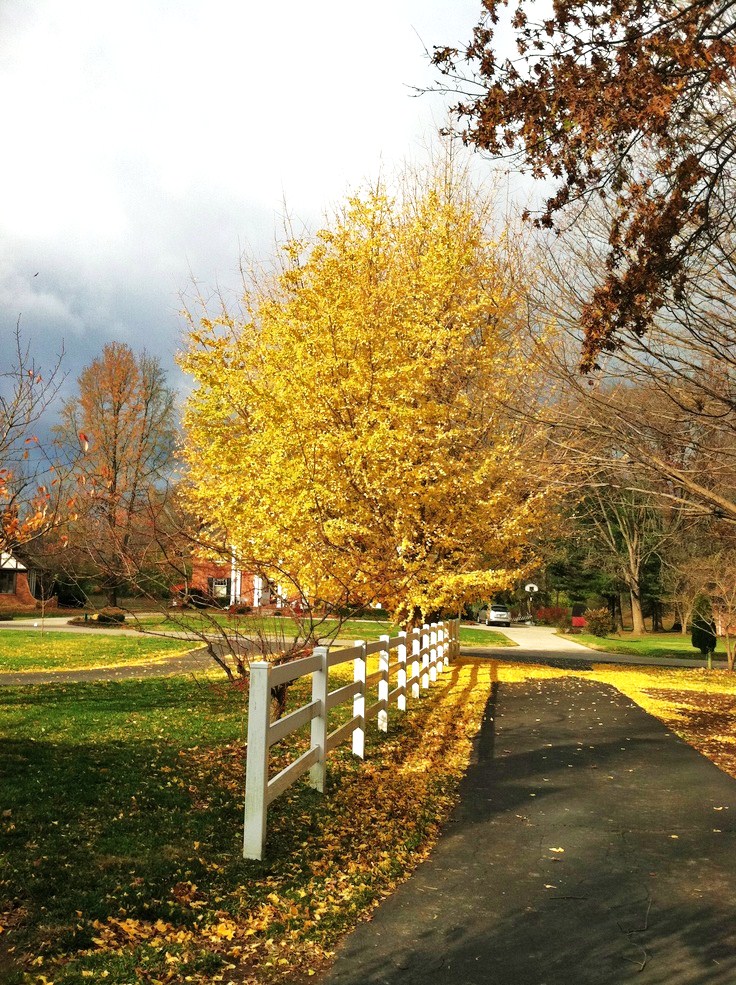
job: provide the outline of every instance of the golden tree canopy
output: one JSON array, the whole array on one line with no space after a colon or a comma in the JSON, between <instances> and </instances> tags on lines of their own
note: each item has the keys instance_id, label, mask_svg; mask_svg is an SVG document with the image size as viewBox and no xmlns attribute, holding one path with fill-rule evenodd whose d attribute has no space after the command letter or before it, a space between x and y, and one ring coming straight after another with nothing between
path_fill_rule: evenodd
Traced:
<instances>
[{"instance_id":1,"label":"golden tree canopy","mask_svg":"<svg viewBox=\"0 0 736 985\"><path fill-rule=\"evenodd\" d=\"M310 599L342 605L380 601L405 620L512 587L530 562L530 544L551 509L539 468L527 468L525 438L500 409L505 397L522 386L531 369L513 354L517 322L522 316L524 285L505 242L488 236L488 216L465 184L445 177L393 199L380 189L350 199L311 243L288 242L279 272L249 285L238 318L224 310L217 318L190 319L189 348L180 361L197 383L186 408L184 456L189 470L189 504L247 566L273 574Z\"/></svg>"}]
</instances>

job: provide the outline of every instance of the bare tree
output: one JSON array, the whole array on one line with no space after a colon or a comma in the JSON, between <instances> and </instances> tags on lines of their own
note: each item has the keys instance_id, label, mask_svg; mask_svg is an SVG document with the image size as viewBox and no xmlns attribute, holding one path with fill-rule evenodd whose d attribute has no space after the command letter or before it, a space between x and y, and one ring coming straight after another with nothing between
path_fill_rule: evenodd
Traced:
<instances>
[{"instance_id":1,"label":"bare tree","mask_svg":"<svg viewBox=\"0 0 736 985\"><path fill-rule=\"evenodd\" d=\"M7 369L0 371L0 551L10 551L47 530L56 523L60 490L59 473L53 466L49 448L37 431L46 412L55 399L62 381L61 364L63 353L59 353L44 367L35 359L28 344L24 342L18 322L11 340L5 344Z\"/></svg>"},{"instance_id":2,"label":"bare tree","mask_svg":"<svg viewBox=\"0 0 736 985\"><path fill-rule=\"evenodd\" d=\"M534 325L553 322L555 330L531 330L530 347L543 358L550 374L550 398L541 411L560 458L575 458L581 472L589 476L616 466L664 501L676 503L690 515L736 521L736 240L724 238L696 262L701 265L687 293L682 294L677 304L664 304L646 336L631 331L622 350L600 354L590 374L580 374L581 312L603 258L602 232L606 219L588 210L576 233L561 250L545 243L543 267L535 298Z\"/></svg>"}]
</instances>

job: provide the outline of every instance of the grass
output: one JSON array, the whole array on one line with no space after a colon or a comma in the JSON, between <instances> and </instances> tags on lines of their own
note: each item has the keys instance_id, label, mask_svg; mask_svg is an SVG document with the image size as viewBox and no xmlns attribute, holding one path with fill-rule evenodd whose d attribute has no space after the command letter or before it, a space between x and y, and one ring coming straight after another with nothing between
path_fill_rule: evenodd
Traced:
<instances>
[{"instance_id":1,"label":"grass","mask_svg":"<svg viewBox=\"0 0 736 985\"><path fill-rule=\"evenodd\" d=\"M692 647L689 633L685 636L670 633L650 634L643 636L626 635L610 637L603 639L588 633L579 633L570 638L593 649L609 652L638 656L683 659L701 659L701 653ZM722 646L716 653L717 658L726 659Z\"/></svg>"},{"instance_id":2,"label":"grass","mask_svg":"<svg viewBox=\"0 0 736 985\"><path fill-rule=\"evenodd\" d=\"M518 645L501 632L490 630L461 626L460 629L460 644L471 645L475 647L482 646L508 646L512 647Z\"/></svg>"},{"instance_id":3,"label":"grass","mask_svg":"<svg viewBox=\"0 0 736 985\"><path fill-rule=\"evenodd\" d=\"M241 615L231 616L223 612L210 612L180 611L169 614L144 617L134 623L146 630L207 632L225 629L246 637L260 636L277 637L297 636L302 630L294 618L253 615ZM316 623L317 631L325 641L338 634L340 639L352 640L357 639L375 640L382 634L395 632L397 628L382 620L349 620L340 625L337 620L326 619Z\"/></svg>"},{"instance_id":4,"label":"grass","mask_svg":"<svg viewBox=\"0 0 736 985\"><path fill-rule=\"evenodd\" d=\"M200 632L220 628L227 629L246 637L250 636L289 637L296 636L299 631L298 624L290 617L255 616L251 615L231 617L224 613L206 613L200 614L188 612L144 618L137 623L146 630L158 629L164 631L186 630ZM326 642L335 637L347 641L361 639L368 641L376 640L383 634L395 635L399 628L384 620L347 620L341 625L335 620L327 619L317 625L321 640ZM460 641L469 645L506 646L515 646L505 635L493 631L460 626Z\"/></svg>"},{"instance_id":5,"label":"grass","mask_svg":"<svg viewBox=\"0 0 736 985\"><path fill-rule=\"evenodd\" d=\"M135 637L59 632L50 631L42 633L36 630L2 630L0 623L0 672L20 672L88 669L141 663L187 651L192 646L180 640L170 640L153 637Z\"/></svg>"},{"instance_id":6,"label":"grass","mask_svg":"<svg viewBox=\"0 0 736 985\"><path fill-rule=\"evenodd\" d=\"M0 672L20 672L78 670L135 665L184 653L198 643L147 635L137 637L116 635L114 629L87 633L70 633L50 630L42 633L36 630L3 630L0 622ZM292 620L275 618L246 621L242 618L229 623L232 629L242 635L265 635L270 632L276 637L288 637L296 628ZM360 639L374 640L386 633L395 634L397 629L382 621L356 621L347 622L340 630L340 639ZM460 635L461 643L476 646L512 646L511 641L500 633L461 626ZM155 622L149 619L146 626L147 630L173 631L185 628L193 629L194 624L188 616L186 626L162 617ZM225 626L228 617L220 616L220 624Z\"/></svg>"},{"instance_id":7,"label":"grass","mask_svg":"<svg viewBox=\"0 0 736 985\"><path fill-rule=\"evenodd\" d=\"M344 746L330 755L328 797L321 797L300 782L269 808L268 860L262 863L241 860L246 697L240 688L186 677L0 689L0 773L4 778L0 827L0 982L77 985L92 979L115 985L190 981L198 983L227 980L236 964L238 982L291 982L320 968L341 934L427 854L451 808L491 686L491 665L453 668L448 677L417 700L385 736L369 729L367 762L359 764ZM280 766L304 749L305 735L273 750ZM336 668L335 686L351 679L351 668ZM290 705L309 699L305 688L290 691Z\"/></svg>"},{"instance_id":8,"label":"grass","mask_svg":"<svg viewBox=\"0 0 736 985\"><path fill-rule=\"evenodd\" d=\"M246 724L245 693L239 688L187 677L0 689L0 774L4 779L0 820L0 980L5 985L81 985L90 980L119 985L237 980L242 985L303 982L325 965L337 941L426 856L450 810L494 680L508 686L527 679L572 676L612 683L735 774L733 714L736 709L736 676L719 671L595 666L589 672L480 660L453 667L443 683L422 696L385 736L369 730L367 760L360 765L343 746L329 757L327 798L298 783L269 809L268 859L263 864L240 859ZM303 737L276 755L281 765L304 747ZM308 698L305 687L290 691L291 706ZM350 679L350 668L339 667L334 686Z\"/></svg>"}]
</instances>

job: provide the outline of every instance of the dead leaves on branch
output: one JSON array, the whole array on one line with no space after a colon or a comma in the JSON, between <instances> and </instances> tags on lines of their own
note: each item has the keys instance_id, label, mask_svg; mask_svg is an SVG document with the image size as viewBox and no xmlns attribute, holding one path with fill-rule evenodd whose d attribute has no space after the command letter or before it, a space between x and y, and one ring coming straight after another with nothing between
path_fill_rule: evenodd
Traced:
<instances>
[{"instance_id":1,"label":"dead leaves on branch","mask_svg":"<svg viewBox=\"0 0 736 985\"><path fill-rule=\"evenodd\" d=\"M733 21L728 4L712 0L696 4L562 0L554 5L554 17L537 22L533 3L486 0L480 21L466 49L436 48L434 61L461 97L455 111L464 141L498 156L518 156L519 166L538 178L553 178L557 187L536 220L539 227L562 229L586 201L603 200L610 218L606 264L584 307L584 369L593 369L599 352L620 345L623 330L645 333L668 296L680 302L689 278L688 263L710 248L733 222L730 187L736 119L731 96L736 62ZM497 37L500 23L507 49L506 26L514 31L518 58L506 58Z\"/></svg>"}]
</instances>

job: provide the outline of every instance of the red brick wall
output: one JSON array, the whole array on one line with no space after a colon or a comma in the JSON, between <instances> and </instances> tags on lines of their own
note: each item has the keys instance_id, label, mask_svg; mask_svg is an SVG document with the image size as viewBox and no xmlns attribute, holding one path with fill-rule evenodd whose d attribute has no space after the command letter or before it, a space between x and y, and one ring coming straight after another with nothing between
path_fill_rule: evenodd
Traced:
<instances>
[{"instance_id":1,"label":"red brick wall","mask_svg":"<svg viewBox=\"0 0 736 985\"><path fill-rule=\"evenodd\" d=\"M206 561L194 560L191 581L191 588L197 588L204 592L208 592L208 578L230 578L231 568L227 565L222 565Z\"/></svg>"},{"instance_id":2,"label":"red brick wall","mask_svg":"<svg viewBox=\"0 0 736 985\"><path fill-rule=\"evenodd\" d=\"M26 572L18 571L16 575L16 590L14 594L0 594L0 610L36 609L36 601L30 591Z\"/></svg>"},{"instance_id":3,"label":"red brick wall","mask_svg":"<svg viewBox=\"0 0 736 985\"><path fill-rule=\"evenodd\" d=\"M209 589L208 578L231 578L231 566L213 562L198 560L194 560L192 569L191 588L195 588L207 593ZM241 589L240 594L244 604L253 605L254 575L246 572L241 572Z\"/></svg>"}]
</instances>

